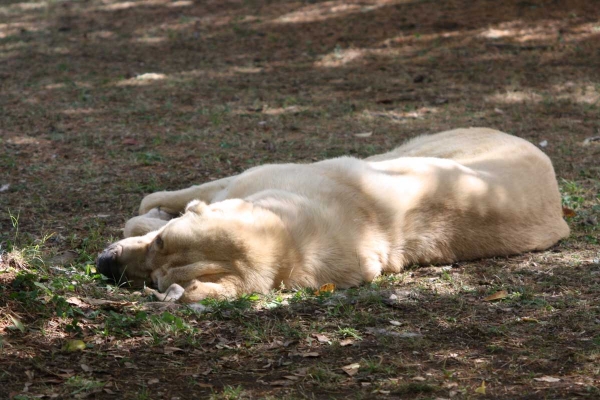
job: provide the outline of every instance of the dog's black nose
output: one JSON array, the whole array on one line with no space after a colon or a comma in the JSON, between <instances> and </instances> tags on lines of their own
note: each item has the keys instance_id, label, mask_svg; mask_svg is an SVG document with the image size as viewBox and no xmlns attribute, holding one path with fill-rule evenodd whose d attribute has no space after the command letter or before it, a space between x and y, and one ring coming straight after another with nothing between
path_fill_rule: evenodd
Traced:
<instances>
[{"instance_id":1,"label":"dog's black nose","mask_svg":"<svg viewBox=\"0 0 600 400\"><path fill-rule=\"evenodd\" d=\"M107 277L114 282L119 282L124 279L120 271L119 264L117 260L117 256L120 249L116 245L111 245L100 254L97 259L96 264L97 273L98 272Z\"/></svg>"}]
</instances>

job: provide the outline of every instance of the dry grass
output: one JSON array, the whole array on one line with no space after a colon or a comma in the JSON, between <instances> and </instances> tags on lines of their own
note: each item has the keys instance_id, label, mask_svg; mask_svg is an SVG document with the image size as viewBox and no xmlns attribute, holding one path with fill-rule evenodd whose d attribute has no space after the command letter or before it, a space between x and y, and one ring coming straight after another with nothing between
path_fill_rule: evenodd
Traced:
<instances>
[{"instance_id":1,"label":"dry grass","mask_svg":"<svg viewBox=\"0 0 600 400\"><path fill-rule=\"evenodd\" d=\"M585 140L600 135L600 9L595 1L392 1L192 1L148 0L26 1L7 0L0 4L0 209L0 397L185 398L477 398L485 380L486 396L500 399L600 397L600 256L598 248L600 205L600 141ZM364 156L388 149L412 136L462 126L490 126L521 136L541 146L554 161L566 206L576 213L569 220L574 235L549 251L511 258L414 269L358 289L318 296L310 291L247 297L235 302L211 302L208 314L152 302L138 294L107 286L91 267L98 251L115 238L145 193L188 186L268 162L307 161L345 154ZM483 297L506 289L508 296L497 302L484 302ZM86 348L69 351L74 339L83 340ZM358 373L347 373L342 367L359 363Z\"/></svg>"}]
</instances>

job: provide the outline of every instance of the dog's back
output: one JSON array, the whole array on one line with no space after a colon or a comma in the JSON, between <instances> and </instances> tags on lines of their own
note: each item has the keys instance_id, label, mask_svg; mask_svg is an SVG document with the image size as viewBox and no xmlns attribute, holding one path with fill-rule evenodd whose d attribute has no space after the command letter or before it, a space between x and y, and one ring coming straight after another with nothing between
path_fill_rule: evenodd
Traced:
<instances>
[{"instance_id":1,"label":"dog's back","mask_svg":"<svg viewBox=\"0 0 600 400\"><path fill-rule=\"evenodd\" d=\"M393 199L402 199L400 224L403 237L401 248L413 250L404 253L415 255L409 261L418 263L437 262L514 254L529 251L546 249L569 234L569 229L562 217L561 199L551 161L542 151L523 139L487 128L471 128L454 130L416 138L387 153L366 159L372 168L394 175L395 185L385 184L386 190L380 193L382 200L391 206ZM412 181L414 189L406 190Z\"/></svg>"}]
</instances>

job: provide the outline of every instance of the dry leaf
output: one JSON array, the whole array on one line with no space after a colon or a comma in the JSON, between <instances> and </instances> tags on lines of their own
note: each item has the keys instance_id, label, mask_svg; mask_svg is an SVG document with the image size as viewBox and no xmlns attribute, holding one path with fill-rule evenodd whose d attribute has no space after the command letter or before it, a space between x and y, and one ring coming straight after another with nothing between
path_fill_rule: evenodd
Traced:
<instances>
[{"instance_id":1,"label":"dry leaf","mask_svg":"<svg viewBox=\"0 0 600 400\"><path fill-rule=\"evenodd\" d=\"M503 299L507 297L508 297L508 293L506 290L502 290L495 293L484 298L483 301L493 301Z\"/></svg>"},{"instance_id":2,"label":"dry leaf","mask_svg":"<svg viewBox=\"0 0 600 400\"><path fill-rule=\"evenodd\" d=\"M344 347L347 346L355 344L353 339L345 339L339 342L340 346Z\"/></svg>"},{"instance_id":3,"label":"dry leaf","mask_svg":"<svg viewBox=\"0 0 600 400\"><path fill-rule=\"evenodd\" d=\"M168 347L164 347L163 352L164 350L164 354L171 354L175 352L183 352L184 350L180 348L174 347L170 347L166 346Z\"/></svg>"},{"instance_id":4,"label":"dry leaf","mask_svg":"<svg viewBox=\"0 0 600 400\"><path fill-rule=\"evenodd\" d=\"M415 376L417 377L413 377L412 380L421 382L426 380L427 379L421 376Z\"/></svg>"},{"instance_id":5,"label":"dry leaf","mask_svg":"<svg viewBox=\"0 0 600 400\"><path fill-rule=\"evenodd\" d=\"M563 215L564 216L568 218L572 218L578 215L577 214L574 210L573 210L567 207L562 206Z\"/></svg>"},{"instance_id":6,"label":"dry leaf","mask_svg":"<svg viewBox=\"0 0 600 400\"><path fill-rule=\"evenodd\" d=\"M80 368L81 367L83 371L88 372L92 372L93 370L92 368L85 364L80 364Z\"/></svg>"},{"instance_id":7,"label":"dry leaf","mask_svg":"<svg viewBox=\"0 0 600 400\"><path fill-rule=\"evenodd\" d=\"M476 389L475 388L475 393L481 394L485 395L486 393L486 388L485 381L482 381L482 382L481 386Z\"/></svg>"},{"instance_id":8,"label":"dry leaf","mask_svg":"<svg viewBox=\"0 0 600 400\"><path fill-rule=\"evenodd\" d=\"M22 322L17 318L9 314L9 316L11 319L14 325L17 329L23 333L25 332L25 328Z\"/></svg>"},{"instance_id":9,"label":"dry leaf","mask_svg":"<svg viewBox=\"0 0 600 400\"><path fill-rule=\"evenodd\" d=\"M359 133L354 134L355 137L362 138L366 138L372 136L372 132L373 134L372 130L371 132L367 132Z\"/></svg>"},{"instance_id":10,"label":"dry leaf","mask_svg":"<svg viewBox=\"0 0 600 400\"><path fill-rule=\"evenodd\" d=\"M87 304L76 297L71 297L67 299L66 298L66 302L70 304L74 305L78 307L85 307L89 305Z\"/></svg>"},{"instance_id":11,"label":"dry leaf","mask_svg":"<svg viewBox=\"0 0 600 400\"><path fill-rule=\"evenodd\" d=\"M308 368L299 368L292 373L297 376L302 377L306 376L308 372Z\"/></svg>"},{"instance_id":12,"label":"dry leaf","mask_svg":"<svg viewBox=\"0 0 600 400\"><path fill-rule=\"evenodd\" d=\"M553 377L549 376L545 376L538 378L534 378L535 381L553 383L555 383L560 381L560 379L558 378Z\"/></svg>"},{"instance_id":13,"label":"dry leaf","mask_svg":"<svg viewBox=\"0 0 600 400\"><path fill-rule=\"evenodd\" d=\"M321 286L318 290L313 293L318 296L319 295L323 293L333 293L335 290L335 284L331 283L329 283Z\"/></svg>"},{"instance_id":14,"label":"dry leaf","mask_svg":"<svg viewBox=\"0 0 600 400\"><path fill-rule=\"evenodd\" d=\"M350 376L353 376L357 374L359 370L360 366L360 364L358 363L354 363L341 367L341 368L344 372Z\"/></svg>"},{"instance_id":15,"label":"dry leaf","mask_svg":"<svg viewBox=\"0 0 600 400\"><path fill-rule=\"evenodd\" d=\"M269 385L274 386L288 386L293 384L293 382L288 380L275 380L277 381L270 382Z\"/></svg>"},{"instance_id":16,"label":"dry leaf","mask_svg":"<svg viewBox=\"0 0 600 400\"><path fill-rule=\"evenodd\" d=\"M397 326L401 326L402 323L398 321L392 320L389 321L391 325Z\"/></svg>"},{"instance_id":17,"label":"dry leaf","mask_svg":"<svg viewBox=\"0 0 600 400\"><path fill-rule=\"evenodd\" d=\"M314 333L311 335L316 338L318 342L330 344L331 342L329 338L326 335Z\"/></svg>"},{"instance_id":18,"label":"dry leaf","mask_svg":"<svg viewBox=\"0 0 600 400\"><path fill-rule=\"evenodd\" d=\"M104 305L108 304L117 305L130 305L135 304L122 301L116 301L100 299L88 298L82 298L81 300L88 304L97 306L98 305Z\"/></svg>"},{"instance_id":19,"label":"dry leaf","mask_svg":"<svg viewBox=\"0 0 600 400\"><path fill-rule=\"evenodd\" d=\"M304 353L299 353L300 356L305 358L310 357L318 357L321 355L317 352L308 352Z\"/></svg>"}]
</instances>

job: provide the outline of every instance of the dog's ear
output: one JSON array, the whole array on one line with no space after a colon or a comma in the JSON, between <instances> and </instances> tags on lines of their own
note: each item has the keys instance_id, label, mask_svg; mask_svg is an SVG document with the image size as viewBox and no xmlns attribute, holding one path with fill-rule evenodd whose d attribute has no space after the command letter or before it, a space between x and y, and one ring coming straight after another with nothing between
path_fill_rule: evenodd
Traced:
<instances>
[{"instance_id":1,"label":"dog's ear","mask_svg":"<svg viewBox=\"0 0 600 400\"><path fill-rule=\"evenodd\" d=\"M187 204L185 211L187 212L189 211L199 215L201 215L208 209L208 205L204 202L199 200L194 200Z\"/></svg>"}]
</instances>

